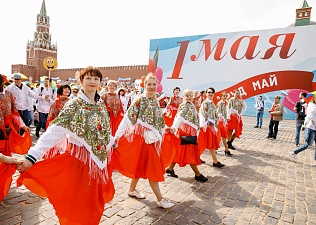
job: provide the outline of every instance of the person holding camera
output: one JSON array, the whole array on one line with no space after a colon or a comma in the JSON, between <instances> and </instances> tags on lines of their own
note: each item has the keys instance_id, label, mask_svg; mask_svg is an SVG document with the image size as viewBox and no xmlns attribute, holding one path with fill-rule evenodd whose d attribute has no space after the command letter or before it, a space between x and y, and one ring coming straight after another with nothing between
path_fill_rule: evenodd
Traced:
<instances>
[{"instance_id":1,"label":"person holding camera","mask_svg":"<svg viewBox=\"0 0 316 225\"><path fill-rule=\"evenodd\" d=\"M264 101L262 100L262 96L259 96L255 106L257 110L257 119L256 126L253 127L256 128L260 128L262 127L262 123L264 111Z\"/></svg>"},{"instance_id":2,"label":"person holding camera","mask_svg":"<svg viewBox=\"0 0 316 225\"><path fill-rule=\"evenodd\" d=\"M300 132L303 124L304 124L304 120L306 116L306 112L307 104L305 101L305 99L307 95L305 92L301 92L299 95L299 101L297 101L295 107L294 106L294 111L296 115L296 127L295 142L295 146L298 147L299 147Z\"/></svg>"}]
</instances>

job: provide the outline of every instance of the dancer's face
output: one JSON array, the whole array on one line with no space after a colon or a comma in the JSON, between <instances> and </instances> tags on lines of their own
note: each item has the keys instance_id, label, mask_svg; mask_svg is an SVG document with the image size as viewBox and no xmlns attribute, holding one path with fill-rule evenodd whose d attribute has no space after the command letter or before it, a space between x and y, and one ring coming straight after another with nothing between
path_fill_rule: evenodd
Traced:
<instances>
[{"instance_id":1,"label":"dancer's face","mask_svg":"<svg viewBox=\"0 0 316 225\"><path fill-rule=\"evenodd\" d=\"M100 85L101 82L99 77L95 76L90 76L92 75L89 74L85 75L82 81L82 86L85 92L95 92Z\"/></svg>"},{"instance_id":2,"label":"dancer's face","mask_svg":"<svg viewBox=\"0 0 316 225\"><path fill-rule=\"evenodd\" d=\"M221 98L222 98L223 101L226 101L228 96L227 94L223 94Z\"/></svg>"},{"instance_id":3,"label":"dancer's face","mask_svg":"<svg viewBox=\"0 0 316 225\"><path fill-rule=\"evenodd\" d=\"M173 92L175 96L178 96L180 92L179 89L175 89Z\"/></svg>"},{"instance_id":4,"label":"dancer's face","mask_svg":"<svg viewBox=\"0 0 316 225\"><path fill-rule=\"evenodd\" d=\"M117 87L115 84L111 83L109 84L108 85L108 92L112 92L111 93L115 92L115 91Z\"/></svg>"},{"instance_id":5,"label":"dancer's face","mask_svg":"<svg viewBox=\"0 0 316 225\"><path fill-rule=\"evenodd\" d=\"M192 103L193 101L193 93L194 92L190 91L185 94L183 96L185 102Z\"/></svg>"},{"instance_id":6,"label":"dancer's face","mask_svg":"<svg viewBox=\"0 0 316 225\"><path fill-rule=\"evenodd\" d=\"M214 96L215 92L211 89L208 89L206 93L207 97L207 98L212 100Z\"/></svg>"},{"instance_id":7,"label":"dancer's face","mask_svg":"<svg viewBox=\"0 0 316 225\"><path fill-rule=\"evenodd\" d=\"M67 97L70 95L71 91L69 88L63 88L62 96Z\"/></svg>"},{"instance_id":8,"label":"dancer's face","mask_svg":"<svg viewBox=\"0 0 316 225\"><path fill-rule=\"evenodd\" d=\"M150 78L149 78L146 83L144 87L146 94L147 97L151 97L155 96L155 95L157 88L157 83L156 79Z\"/></svg>"}]
</instances>

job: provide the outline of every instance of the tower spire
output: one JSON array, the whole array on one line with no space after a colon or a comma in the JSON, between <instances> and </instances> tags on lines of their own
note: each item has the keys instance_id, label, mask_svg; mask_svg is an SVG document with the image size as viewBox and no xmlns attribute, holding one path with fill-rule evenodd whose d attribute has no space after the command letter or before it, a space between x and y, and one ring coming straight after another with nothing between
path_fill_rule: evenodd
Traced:
<instances>
[{"instance_id":1,"label":"tower spire","mask_svg":"<svg viewBox=\"0 0 316 225\"><path fill-rule=\"evenodd\" d=\"M43 0L41 8L40 13L41 16L46 17L47 15L46 7L45 2L45 0Z\"/></svg>"},{"instance_id":2,"label":"tower spire","mask_svg":"<svg viewBox=\"0 0 316 225\"><path fill-rule=\"evenodd\" d=\"M304 0L302 4L301 8L309 8L309 6L306 0Z\"/></svg>"}]
</instances>

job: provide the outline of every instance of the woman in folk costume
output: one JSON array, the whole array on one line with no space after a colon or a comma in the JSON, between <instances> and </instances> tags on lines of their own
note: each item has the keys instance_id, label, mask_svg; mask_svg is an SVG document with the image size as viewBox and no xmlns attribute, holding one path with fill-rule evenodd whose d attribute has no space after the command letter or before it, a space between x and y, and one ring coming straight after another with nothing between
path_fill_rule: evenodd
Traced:
<instances>
[{"instance_id":1,"label":"woman in folk costume","mask_svg":"<svg viewBox=\"0 0 316 225\"><path fill-rule=\"evenodd\" d=\"M170 98L169 102L166 107L165 112L164 118L165 124L169 127L171 127L173 123L173 121L176 115L179 106L182 102L184 100L180 97L179 96L180 92L180 88L179 87L175 87L173 90L173 92L174 96Z\"/></svg>"},{"instance_id":2,"label":"woman in folk costume","mask_svg":"<svg viewBox=\"0 0 316 225\"><path fill-rule=\"evenodd\" d=\"M196 166L201 164L200 157L200 151L197 144L197 138L199 130L199 116L197 111L193 103L193 94L192 90L187 89L183 91L183 103L179 106L178 111L171 128L171 133L175 133L178 139L175 156L172 162L166 171L169 174L173 177L178 177L173 170L176 163L181 167L183 167L189 164L195 174L195 179L202 182L206 182L208 179L201 174Z\"/></svg>"},{"instance_id":3,"label":"woman in folk costume","mask_svg":"<svg viewBox=\"0 0 316 225\"><path fill-rule=\"evenodd\" d=\"M124 113L123 107L121 102L119 94L116 94L115 91L117 88L117 82L113 80L109 80L107 83L108 90L109 91L102 95L102 99L104 102L110 116L110 120L112 131L112 135L113 137L115 133L122 119L123 119Z\"/></svg>"},{"instance_id":4,"label":"woman in folk costume","mask_svg":"<svg viewBox=\"0 0 316 225\"><path fill-rule=\"evenodd\" d=\"M49 126L52 121L56 118L65 104L70 100L69 97L71 94L71 87L67 84L63 85L62 85L57 89L57 93L59 97L60 98L55 99L50 108L50 109L47 120L47 127Z\"/></svg>"},{"instance_id":5,"label":"woman in folk costume","mask_svg":"<svg viewBox=\"0 0 316 225\"><path fill-rule=\"evenodd\" d=\"M225 165L220 163L217 158L216 155L215 150L217 150L220 146L219 140L218 137L218 130L216 126L218 118L217 115L217 110L216 106L213 101L213 99L215 92L215 88L211 87L206 90L206 94L207 98L202 102L199 113L200 123L201 130L198 139L199 146L201 153L206 149L209 149L213 160L213 166L216 167L224 167Z\"/></svg>"},{"instance_id":6,"label":"woman in folk costume","mask_svg":"<svg viewBox=\"0 0 316 225\"><path fill-rule=\"evenodd\" d=\"M59 219L60 224L73 224L90 225L99 224L104 208L104 204L110 201L114 195L114 188L111 176L112 171L109 169L110 157L114 139L111 135L110 120L104 103L99 101L100 97L98 94L97 89L102 79L102 74L97 68L91 67L87 67L80 74L80 79L82 86L77 98L69 100L65 105L59 114L40 138L35 146L31 148L25 158L24 163L18 166L18 170L21 174L18 180L18 185L24 184L31 191L43 197L47 197L54 208ZM45 159L37 162L49 149L56 152Z\"/></svg>"},{"instance_id":7,"label":"woman in folk costume","mask_svg":"<svg viewBox=\"0 0 316 225\"><path fill-rule=\"evenodd\" d=\"M242 133L242 128L243 124L242 119L242 111L246 109L246 105L242 99L240 93L241 92L238 89L234 90L234 95L233 97L229 99L227 107L228 129L229 134L228 136L228 140L227 144L229 149L231 149L235 150L235 148L232 144L235 138L239 138Z\"/></svg>"},{"instance_id":8,"label":"woman in folk costume","mask_svg":"<svg viewBox=\"0 0 316 225\"><path fill-rule=\"evenodd\" d=\"M164 123L162 111L155 96L157 85L157 78L151 73L149 73L144 80L144 93L136 97L127 111L115 135L115 139L118 146L113 153L113 162L118 163L113 167L116 169L122 174L132 179L128 193L129 196L142 199L146 196L135 189L140 178L147 179L157 199L156 203L158 207L169 208L173 206L174 204L167 201L161 194L158 182L164 181L165 166L170 164L172 157L168 163L164 163L163 157L164 149L172 150L171 140L167 140L164 134ZM170 137L173 136L169 133Z\"/></svg>"},{"instance_id":9,"label":"woman in folk costume","mask_svg":"<svg viewBox=\"0 0 316 225\"><path fill-rule=\"evenodd\" d=\"M31 137L29 133L29 129L24 123L17 110L15 101L13 95L10 91L4 89L4 78L0 73L0 155L2 163L0 163L0 203L8 192L12 181L12 175L15 173L16 169L17 160L11 159L12 153L22 154L26 154L32 143ZM22 137L19 133L20 129L25 131Z\"/></svg>"},{"instance_id":10,"label":"woman in folk costume","mask_svg":"<svg viewBox=\"0 0 316 225\"><path fill-rule=\"evenodd\" d=\"M218 133L219 137L222 141L225 148L225 155L230 156L234 155L229 151L227 143L228 134L227 125L227 94L224 90L221 94L221 99L217 104L218 125Z\"/></svg>"}]
</instances>

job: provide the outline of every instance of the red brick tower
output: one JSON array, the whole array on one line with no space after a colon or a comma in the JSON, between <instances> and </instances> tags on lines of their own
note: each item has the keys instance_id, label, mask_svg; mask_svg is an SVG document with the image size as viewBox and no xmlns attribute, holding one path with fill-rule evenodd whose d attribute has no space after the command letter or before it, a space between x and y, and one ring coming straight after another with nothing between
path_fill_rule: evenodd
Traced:
<instances>
[{"instance_id":1,"label":"red brick tower","mask_svg":"<svg viewBox=\"0 0 316 225\"><path fill-rule=\"evenodd\" d=\"M53 57L57 59L57 44L51 44L50 23L50 19L47 15L45 0L43 0L40 12L37 16L36 30L34 33L34 38L32 41L28 41L26 49L27 66L35 66L35 74L33 75L35 80L39 80L40 76L48 75L48 71L43 67L43 60L49 56Z\"/></svg>"}]
</instances>

